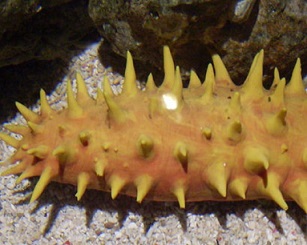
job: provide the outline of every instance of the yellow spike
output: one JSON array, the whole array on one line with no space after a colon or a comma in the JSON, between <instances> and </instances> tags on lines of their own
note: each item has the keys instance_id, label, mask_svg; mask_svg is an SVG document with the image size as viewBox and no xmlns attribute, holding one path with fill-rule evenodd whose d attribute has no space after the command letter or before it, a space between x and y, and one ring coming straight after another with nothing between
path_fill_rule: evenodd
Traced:
<instances>
[{"instance_id":1,"label":"yellow spike","mask_svg":"<svg viewBox=\"0 0 307 245\"><path fill-rule=\"evenodd\" d=\"M125 74L125 78L122 90L122 94L124 94L130 96L134 96L137 94L138 90L136 82L136 76L133 61L133 59L131 54L128 50L127 53L127 57Z\"/></svg>"},{"instance_id":2,"label":"yellow spike","mask_svg":"<svg viewBox=\"0 0 307 245\"><path fill-rule=\"evenodd\" d=\"M299 58L298 58L294 68L292 74L290 81L286 87L286 93L291 94L306 94L305 89L302 78L301 71L301 62Z\"/></svg>"},{"instance_id":3,"label":"yellow spike","mask_svg":"<svg viewBox=\"0 0 307 245\"><path fill-rule=\"evenodd\" d=\"M228 140L236 142L240 141L242 137L242 125L240 121L238 120L234 120L236 121L231 122L226 129L226 135Z\"/></svg>"},{"instance_id":4,"label":"yellow spike","mask_svg":"<svg viewBox=\"0 0 307 245\"><path fill-rule=\"evenodd\" d=\"M53 111L49 104L47 100L45 91L42 88L40 91L40 101L41 107L40 111L42 116L49 116L52 112Z\"/></svg>"},{"instance_id":5,"label":"yellow spike","mask_svg":"<svg viewBox=\"0 0 307 245\"><path fill-rule=\"evenodd\" d=\"M39 176L41 173L41 169L39 168L35 165L30 165L32 166L27 167L23 173L17 178L16 183L17 184L18 184L23 180L27 178L33 177L35 176Z\"/></svg>"},{"instance_id":6,"label":"yellow spike","mask_svg":"<svg viewBox=\"0 0 307 245\"><path fill-rule=\"evenodd\" d=\"M282 154L288 151L288 146L286 144L282 144L281 147L281 152Z\"/></svg>"},{"instance_id":7,"label":"yellow spike","mask_svg":"<svg viewBox=\"0 0 307 245\"><path fill-rule=\"evenodd\" d=\"M228 186L229 190L230 193L242 198L242 199L246 199L246 193L248 186L248 180L245 178L235 178L234 180L230 182Z\"/></svg>"},{"instance_id":8,"label":"yellow spike","mask_svg":"<svg viewBox=\"0 0 307 245\"><path fill-rule=\"evenodd\" d=\"M174 151L174 155L176 159L180 162L185 172L187 172L188 165L187 167L188 161L188 150L186 144L183 142L179 141L178 143L177 141Z\"/></svg>"},{"instance_id":9,"label":"yellow spike","mask_svg":"<svg viewBox=\"0 0 307 245\"><path fill-rule=\"evenodd\" d=\"M228 172L226 163L221 161L222 162L217 162L210 165L206 171L205 169L205 175L204 180L207 181L208 184L216 190L217 190L219 194L223 197L226 197L227 193L227 192Z\"/></svg>"},{"instance_id":10,"label":"yellow spike","mask_svg":"<svg viewBox=\"0 0 307 245\"><path fill-rule=\"evenodd\" d=\"M18 164L8 169L7 169L0 174L0 176L2 176L13 175L22 173L27 167L28 165L28 161L24 161L26 160L22 161Z\"/></svg>"},{"instance_id":11,"label":"yellow spike","mask_svg":"<svg viewBox=\"0 0 307 245\"><path fill-rule=\"evenodd\" d=\"M262 82L263 76L263 63L264 53L263 48L255 57L249 73L243 85L242 89L249 98L256 99L260 98L264 95Z\"/></svg>"},{"instance_id":12,"label":"yellow spike","mask_svg":"<svg viewBox=\"0 0 307 245\"><path fill-rule=\"evenodd\" d=\"M136 178L136 179L134 182L136 186L137 190L137 196L136 201L139 203L141 203L147 194L150 190L153 185L154 182L152 177L146 174L145 174Z\"/></svg>"},{"instance_id":13,"label":"yellow spike","mask_svg":"<svg viewBox=\"0 0 307 245\"><path fill-rule=\"evenodd\" d=\"M265 171L269 168L268 153L267 149L256 147L247 147L244 151L244 155L245 157L244 162L244 166L245 170L252 174L260 174Z\"/></svg>"},{"instance_id":14,"label":"yellow spike","mask_svg":"<svg viewBox=\"0 0 307 245\"><path fill-rule=\"evenodd\" d=\"M78 201L80 201L85 192L87 187L90 182L90 177L89 173L85 172L81 172L78 176L77 191L78 192L74 195L76 196Z\"/></svg>"},{"instance_id":15,"label":"yellow spike","mask_svg":"<svg viewBox=\"0 0 307 245\"><path fill-rule=\"evenodd\" d=\"M246 80L250 80L249 79L252 73L255 68L259 54L260 53L257 53L254 58L251 65L248 75L246 79Z\"/></svg>"},{"instance_id":16,"label":"yellow spike","mask_svg":"<svg viewBox=\"0 0 307 245\"><path fill-rule=\"evenodd\" d=\"M43 171L35 187L31 197L30 202L31 203L38 199L48 184L51 182L52 178L56 176L57 175L57 171L53 170L51 166L47 166Z\"/></svg>"},{"instance_id":17,"label":"yellow spike","mask_svg":"<svg viewBox=\"0 0 307 245\"><path fill-rule=\"evenodd\" d=\"M303 178L301 178L293 179L290 184L287 188L288 189L287 193L307 214L307 194L306 196L307 190L307 180L305 175L305 179Z\"/></svg>"},{"instance_id":18,"label":"yellow spike","mask_svg":"<svg viewBox=\"0 0 307 245\"><path fill-rule=\"evenodd\" d=\"M219 83L223 82L223 83L227 84L232 81L228 72L221 58L218 54L214 54L212 57L213 65L214 63L215 77L215 81L219 82Z\"/></svg>"},{"instance_id":19,"label":"yellow spike","mask_svg":"<svg viewBox=\"0 0 307 245\"><path fill-rule=\"evenodd\" d=\"M95 172L97 175L97 176L101 177L105 174L104 173L107 163L104 161L100 160L96 159L98 160L95 160L95 164L94 166Z\"/></svg>"},{"instance_id":20,"label":"yellow spike","mask_svg":"<svg viewBox=\"0 0 307 245\"><path fill-rule=\"evenodd\" d=\"M104 76L103 81L103 87L102 85L103 90L103 94L104 94L108 96L113 97L114 94L110 84L109 78L106 76Z\"/></svg>"},{"instance_id":21,"label":"yellow spike","mask_svg":"<svg viewBox=\"0 0 307 245\"><path fill-rule=\"evenodd\" d=\"M43 126L40 125L32 122L30 121L27 123L29 127L34 134L37 134L42 133L43 129Z\"/></svg>"},{"instance_id":22,"label":"yellow spike","mask_svg":"<svg viewBox=\"0 0 307 245\"><path fill-rule=\"evenodd\" d=\"M104 80L104 90L103 92L105 100L109 109L109 114L112 119L120 123L125 121L126 119L126 115L125 113L115 101L112 97L113 93L111 90L110 84L108 79L105 75Z\"/></svg>"},{"instance_id":23,"label":"yellow spike","mask_svg":"<svg viewBox=\"0 0 307 245\"><path fill-rule=\"evenodd\" d=\"M276 84L276 88L272 95L270 97L271 101L273 104L273 105L277 107L285 105L284 104L284 94L286 82L285 78L283 78Z\"/></svg>"},{"instance_id":24,"label":"yellow spike","mask_svg":"<svg viewBox=\"0 0 307 245\"><path fill-rule=\"evenodd\" d=\"M28 150L27 149L27 154L29 154L41 159L42 159L46 158L49 153L49 147L45 145L42 145L35 147Z\"/></svg>"},{"instance_id":25,"label":"yellow spike","mask_svg":"<svg viewBox=\"0 0 307 245\"><path fill-rule=\"evenodd\" d=\"M157 88L154 82L152 73L150 73L147 79L146 86L146 91L147 91L151 92L156 90Z\"/></svg>"},{"instance_id":26,"label":"yellow spike","mask_svg":"<svg viewBox=\"0 0 307 245\"><path fill-rule=\"evenodd\" d=\"M233 113L237 113L241 112L241 106L240 97L240 93L238 92L234 92L234 93L231 99L230 104L230 109Z\"/></svg>"},{"instance_id":27,"label":"yellow spike","mask_svg":"<svg viewBox=\"0 0 307 245\"><path fill-rule=\"evenodd\" d=\"M141 155L146 158L152 155L153 151L154 143L151 137L148 136L144 134L141 134L138 139L137 142L137 147Z\"/></svg>"},{"instance_id":28,"label":"yellow spike","mask_svg":"<svg viewBox=\"0 0 307 245\"><path fill-rule=\"evenodd\" d=\"M108 182L111 188L111 198L114 199L116 198L119 193L126 183L126 181L122 178L116 175L112 175L109 180Z\"/></svg>"},{"instance_id":29,"label":"yellow spike","mask_svg":"<svg viewBox=\"0 0 307 245\"><path fill-rule=\"evenodd\" d=\"M91 137L91 133L87 130L83 130L85 131L81 131L79 134L79 139L81 143L83 146L87 146L89 143Z\"/></svg>"},{"instance_id":30,"label":"yellow spike","mask_svg":"<svg viewBox=\"0 0 307 245\"><path fill-rule=\"evenodd\" d=\"M3 126L8 130L17 134L19 134L23 136L29 132L29 128L27 126L15 124L7 124Z\"/></svg>"},{"instance_id":31,"label":"yellow spike","mask_svg":"<svg viewBox=\"0 0 307 245\"><path fill-rule=\"evenodd\" d=\"M271 89L274 89L280 81L280 77L279 73L278 68L275 67L274 70L274 78L273 82L271 86Z\"/></svg>"},{"instance_id":32,"label":"yellow spike","mask_svg":"<svg viewBox=\"0 0 307 245\"><path fill-rule=\"evenodd\" d=\"M177 104L179 105L181 104L183 100L183 96L182 92L183 90L183 86L181 77L180 70L179 66L176 67L175 77L175 81L173 85L172 91L171 93L175 96L177 100Z\"/></svg>"},{"instance_id":33,"label":"yellow spike","mask_svg":"<svg viewBox=\"0 0 307 245\"><path fill-rule=\"evenodd\" d=\"M168 89L172 88L175 81L175 68L172 56L170 50L168 46L164 46L163 49L164 67L164 71L165 75L162 87Z\"/></svg>"},{"instance_id":34,"label":"yellow spike","mask_svg":"<svg viewBox=\"0 0 307 245\"><path fill-rule=\"evenodd\" d=\"M204 137L208 140L210 140L212 137L212 132L211 128L205 127L203 128L201 128L201 132Z\"/></svg>"},{"instance_id":35,"label":"yellow spike","mask_svg":"<svg viewBox=\"0 0 307 245\"><path fill-rule=\"evenodd\" d=\"M279 205L282 209L286 210L288 209L288 205L286 203L280 190L279 191L280 182L280 178L277 173L269 172L267 176L267 182L266 186L262 181L259 182L259 186L258 186L260 193L263 193L268 196Z\"/></svg>"},{"instance_id":36,"label":"yellow spike","mask_svg":"<svg viewBox=\"0 0 307 245\"><path fill-rule=\"evenodd\" d=\"M73 163L71 162L75 161L76 154L75 153L76 149L72 148L74 147L63 146L65 145L60 145L52 151L52 155L57 157L58 160L60 165L64 165L68 163Z\"/></svg>"},{"instance_id":37,"label":"yellow spike","mask_svg":"<svg viewBox=\"0 0 307 245\"><path fill-rule=\"evenodd\" d=\"M203 84L205 91L201 98L202 101L206 103L209 103L213 98L213 93L215 82L214 74L212 65L210 63L207 68L205 80Z\"/></svg>"},{"instance_id":38,"label":"yellow spike","mask_svg":"<svg viewBox=\"0 0 307 245\"><path fill-rule=\"evenodd\" d=\"M189 87L192 88L199 88L201 86L201 82L198 76L194 70L191 70L190 74L190 78Z\"/></svg>"},{"instance_id":39,"label":"yellow spike","mask_svg":"<svg viewBox=\"0 0 307 245\"><path fill-rule=\"evenodd\" d=\"M110 148L111 144L108 142L104 142L102 145L103 150L106 152L108 152Z\"/></svg>"},{"instance_id":40,"label":"yellow spike","mask_svg":"<svg viewBox=\"0 0 307 245\"><path fill-rule=\"evenodd\" d=\"M69 80L67 80L67 94L68 112L68 116L71 118L80 118L83 114L83 110L79 104L78 103L74 96L72 88L71 81Z\"/></svg>"},{"instance_id":41,"label":"yellow spike","mask_svg":"<svg viewBox=\"0 0 307 245\"><path fill-rule=\"evenodd\" d=\"M15 102L17 108L24 118L28 121L34 122L36 123L40 121L40 116L34 112L32 111L22 104L18 102Z\"/></svg>"},{"instance_id":42,"label":"yellow spike","mask_svg":"<svg viewBox=\"0 0 307 245\"><path fill-rule=\"evenodd\" d=\"M174 186L172 190L172 192L176 197L178 201L179 205L180 208L184 209L185 207L185 194L186 188L185 188L183 183L181 182L183 181L178 181Z\"/></svg>"},{"instance_id":43,"label":"yellow spike","mask_svg":"<svg viewBox=\"0 0 307 245\"><path fill-rule=\"evenodd\" d=\"M7 144L17 149L20 145L20 141L11 136L7 135L8 134L2 133L0 131L0 139L4 141Z\"/></svg>"},{"instance_id":44,"label":"yellow spike","mask_svg":"<svg viewBox=\"0 0 307 245\"><path fill-rule=\"evenodd\" d=\"M82 76L79 72L76 72L76 76L77 90L77 100L79 103L83 103L89 100L91 100L91 97L89 95L88 90L86 86L85 82Z\"/></svg>"},{"instance_id":45,"label":"yellow spike","mask_svg":"<svg viewBox=\"0 0 307 245\"><path fill-rule=\"evenodd\" d=\"M99 87L97 90L96 104L99 105L106 103L105 102L104 96L102 91Z\"/></svg>"},{"instance_id":46,"label":"yellow spike","mask_svg":"<svg viewBox=\"0 0 307 245\"><path fill-rule=\"evenodd\" d=\"M286 124L285 117L286 119L287 110L286 108L282 108L279 112L267 119L266 123L266 127L269 133L276 136L281 135L283 135L287 129Z\"/></svg>"}]
</instances>

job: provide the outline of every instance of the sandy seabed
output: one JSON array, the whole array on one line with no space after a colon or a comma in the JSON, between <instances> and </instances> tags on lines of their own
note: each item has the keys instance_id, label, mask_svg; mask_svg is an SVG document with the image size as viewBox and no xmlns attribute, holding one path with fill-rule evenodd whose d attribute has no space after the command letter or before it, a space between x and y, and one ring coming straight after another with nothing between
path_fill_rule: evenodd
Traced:
<instances>
[{"instance_id":1,"label":"sandy seabed","mask_svg":"<svg viewBox=\"0 0 307 245\"><path fill-rule=\"evenodd\" d=\"M92 190L87 190L81 201L75 199L76 187L54 183L50 183L39 200L29 205L29 200L37 179L25 180L15 187L16 176L0 177L0 244L63 244L67 245L88 244L150 244L154 245L163 244L181 244L185 245L210 244L297 244L302 245L307 243L307 215L294 202L289 202L289 209L286 213L271 201L259 201L227 202L223 203L213 202L188 203L185 210L178 209L178 203L163 203L144 201L141 205L136 203L132 197L119 196L116 200L112 200L109 193ZM113 84L114 92L118 90L123 79L119 74L113 73L111 68L106 69L101 64L98 58L97 51L100 43L95 43L87 48L84 52L73 58L66 77L74 81L75 71L80 71L94 97L103 75L107 75ZM66 106L66 85L63 81L55 89L48 99L53 108L59 109ZM0 160L4 160L13 152L12 148L0 142ZM23 119L18 113L12 121L25 123ZM38 110L38 105L34 105L32 110ZM1 166L0 172L8 167Z\"/></svg>"}]
</instances>

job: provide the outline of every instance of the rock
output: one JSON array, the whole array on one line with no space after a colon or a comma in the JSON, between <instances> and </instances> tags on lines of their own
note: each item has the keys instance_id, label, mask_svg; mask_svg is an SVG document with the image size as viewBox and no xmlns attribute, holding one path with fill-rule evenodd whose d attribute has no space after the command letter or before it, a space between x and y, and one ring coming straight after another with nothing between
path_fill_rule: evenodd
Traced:
<instances>
[{"instance_id":1,"label":"rock","mask_svg":"<svg viewBox=\"0 0 307 245\"><path fill-rule=\"evenodd\" d=\"M67 0L40 1L36 0L26 1L8 0L1 3L2 11L0 15L0 23L1 27L0 34L0 67L15 64L19 64L31 60L53 60L57 58L67 58L67 52L74 48L75 43L95 30L93 24L86 11L87 8L86 1L82 0L75 1Z\"/></svg>"},{"instance_id":2,"label":"rock","mask_svg":"<svg viewBox=\"0 0 307 245\"><path fill-rule=\"evenodd\" d=\"M126 50L130 50L136 59L142 61L148 68L148 64L160 69L162 65L161 54L161 45L169 45L175 58L176 63L187 70L194 69L203 77L207 65L211 60L211 53L221 54L227 66L234 81L239 84L243 82L247 74L254 55L261 49L265 50L265 81L271 81L274 67L279 67L281 74L289 76L297 57L301 57L303 63L307 63L306 49L307 45L307 2L303 0L264 0L260 1L252 0L234 0L230 1L218 0L191 0L187 1L179 0L126 1L122 0L117 1L109 0L89 0L89 13L96 25L100 34L108 41L113 51L118 55L125 56Z\"/></svg>"},{"instance_id":3,"label":"rock","mask_svg":"<svg viewBox=\"0 0 307 245\"><path fill-rule=\"evenodd\" d=\"M65 70L73 56L77 55L89 41L97 40L98 35L96 29L87 12L87 6L88 2L85 0L61 0L43 1L33 0L29 1L12 0L0 1L0 48L0 80L2 97L0 95L0 120L5 120L8 116L12 116L17 112L14 103L16 100L24 103L29 106L37 101L40 88L44 88L48 94L62 79L65 74Z\"/></svg>"}]
</instances>

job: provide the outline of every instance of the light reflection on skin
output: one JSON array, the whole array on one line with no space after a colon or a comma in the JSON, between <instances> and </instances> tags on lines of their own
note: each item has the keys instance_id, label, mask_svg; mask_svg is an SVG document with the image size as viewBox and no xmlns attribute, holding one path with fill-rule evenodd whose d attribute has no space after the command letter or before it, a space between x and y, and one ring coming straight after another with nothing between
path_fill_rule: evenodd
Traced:
<instances>
[{"instance_id":1,"label":"light reflection on skin","mask_svg":"<svg viewBox=\"0 0 307 245\"><path fill-rule=\"evenodd\" d=\"M176 110L178 107L178 101L175 95L171 93L167 93L162 95L162 99L164 107L169 110Z\"/></svg>"}]
</instances>

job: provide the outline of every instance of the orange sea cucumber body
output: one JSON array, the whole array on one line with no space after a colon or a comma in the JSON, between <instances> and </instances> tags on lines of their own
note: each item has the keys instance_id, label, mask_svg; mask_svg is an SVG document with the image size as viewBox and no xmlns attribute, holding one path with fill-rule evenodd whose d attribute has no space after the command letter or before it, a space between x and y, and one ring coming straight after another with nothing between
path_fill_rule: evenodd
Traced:
<instances>
[{"instance_id":1,"label":"orange sea cucumber body","mask_svg":"<svg viewBox=\"0 0 307 245\"><path fill-rule=\"evenodd\" d=\"M13 163L21 161L2 175L22 173L16 182L34 176L41 176L30 201L37 199L50 181L73 184L78 186L76 197L80 199L87 187L111 192L113 199L120 193L135 196L140 203L145 198L161 201L178 201L181 208L185 207L185 201L222 200L273 199L282 209L288 209L285 200L295 200L307 213L307 128L306 124L307 96L302 82L299 59L294 69L290 83L285 86L285 79L280 79L276 69L274 84L270 90L264 90L262 86L262 74L263 50L256 55L249 74L243 86L237 86L233 84L219 56L213 56L215 75L211 65L208 66L205 82L201 84L196 74L192 71L189 88L183 90L179 68L175 68L168 47L164 47L164 58L165 78L161 88L155 86L150 74L145 91L139 90L136 85L132 57L128 52L124 87L121 95L117 96L113 95L108 80L104 79L104 91L99 91L96 99L91 98L80 75L77 75L78 93L75 100L69 81L67 85L68 108L61 111L54 111L48 105L45 94L41 91L41 111L40 116L17 103L18 108L28 122L28 126L8 125L8 129L23 136L21 141L0 133L2 139L17 149L16 153L6 162Z\"/></svg>"}]
</instances>

